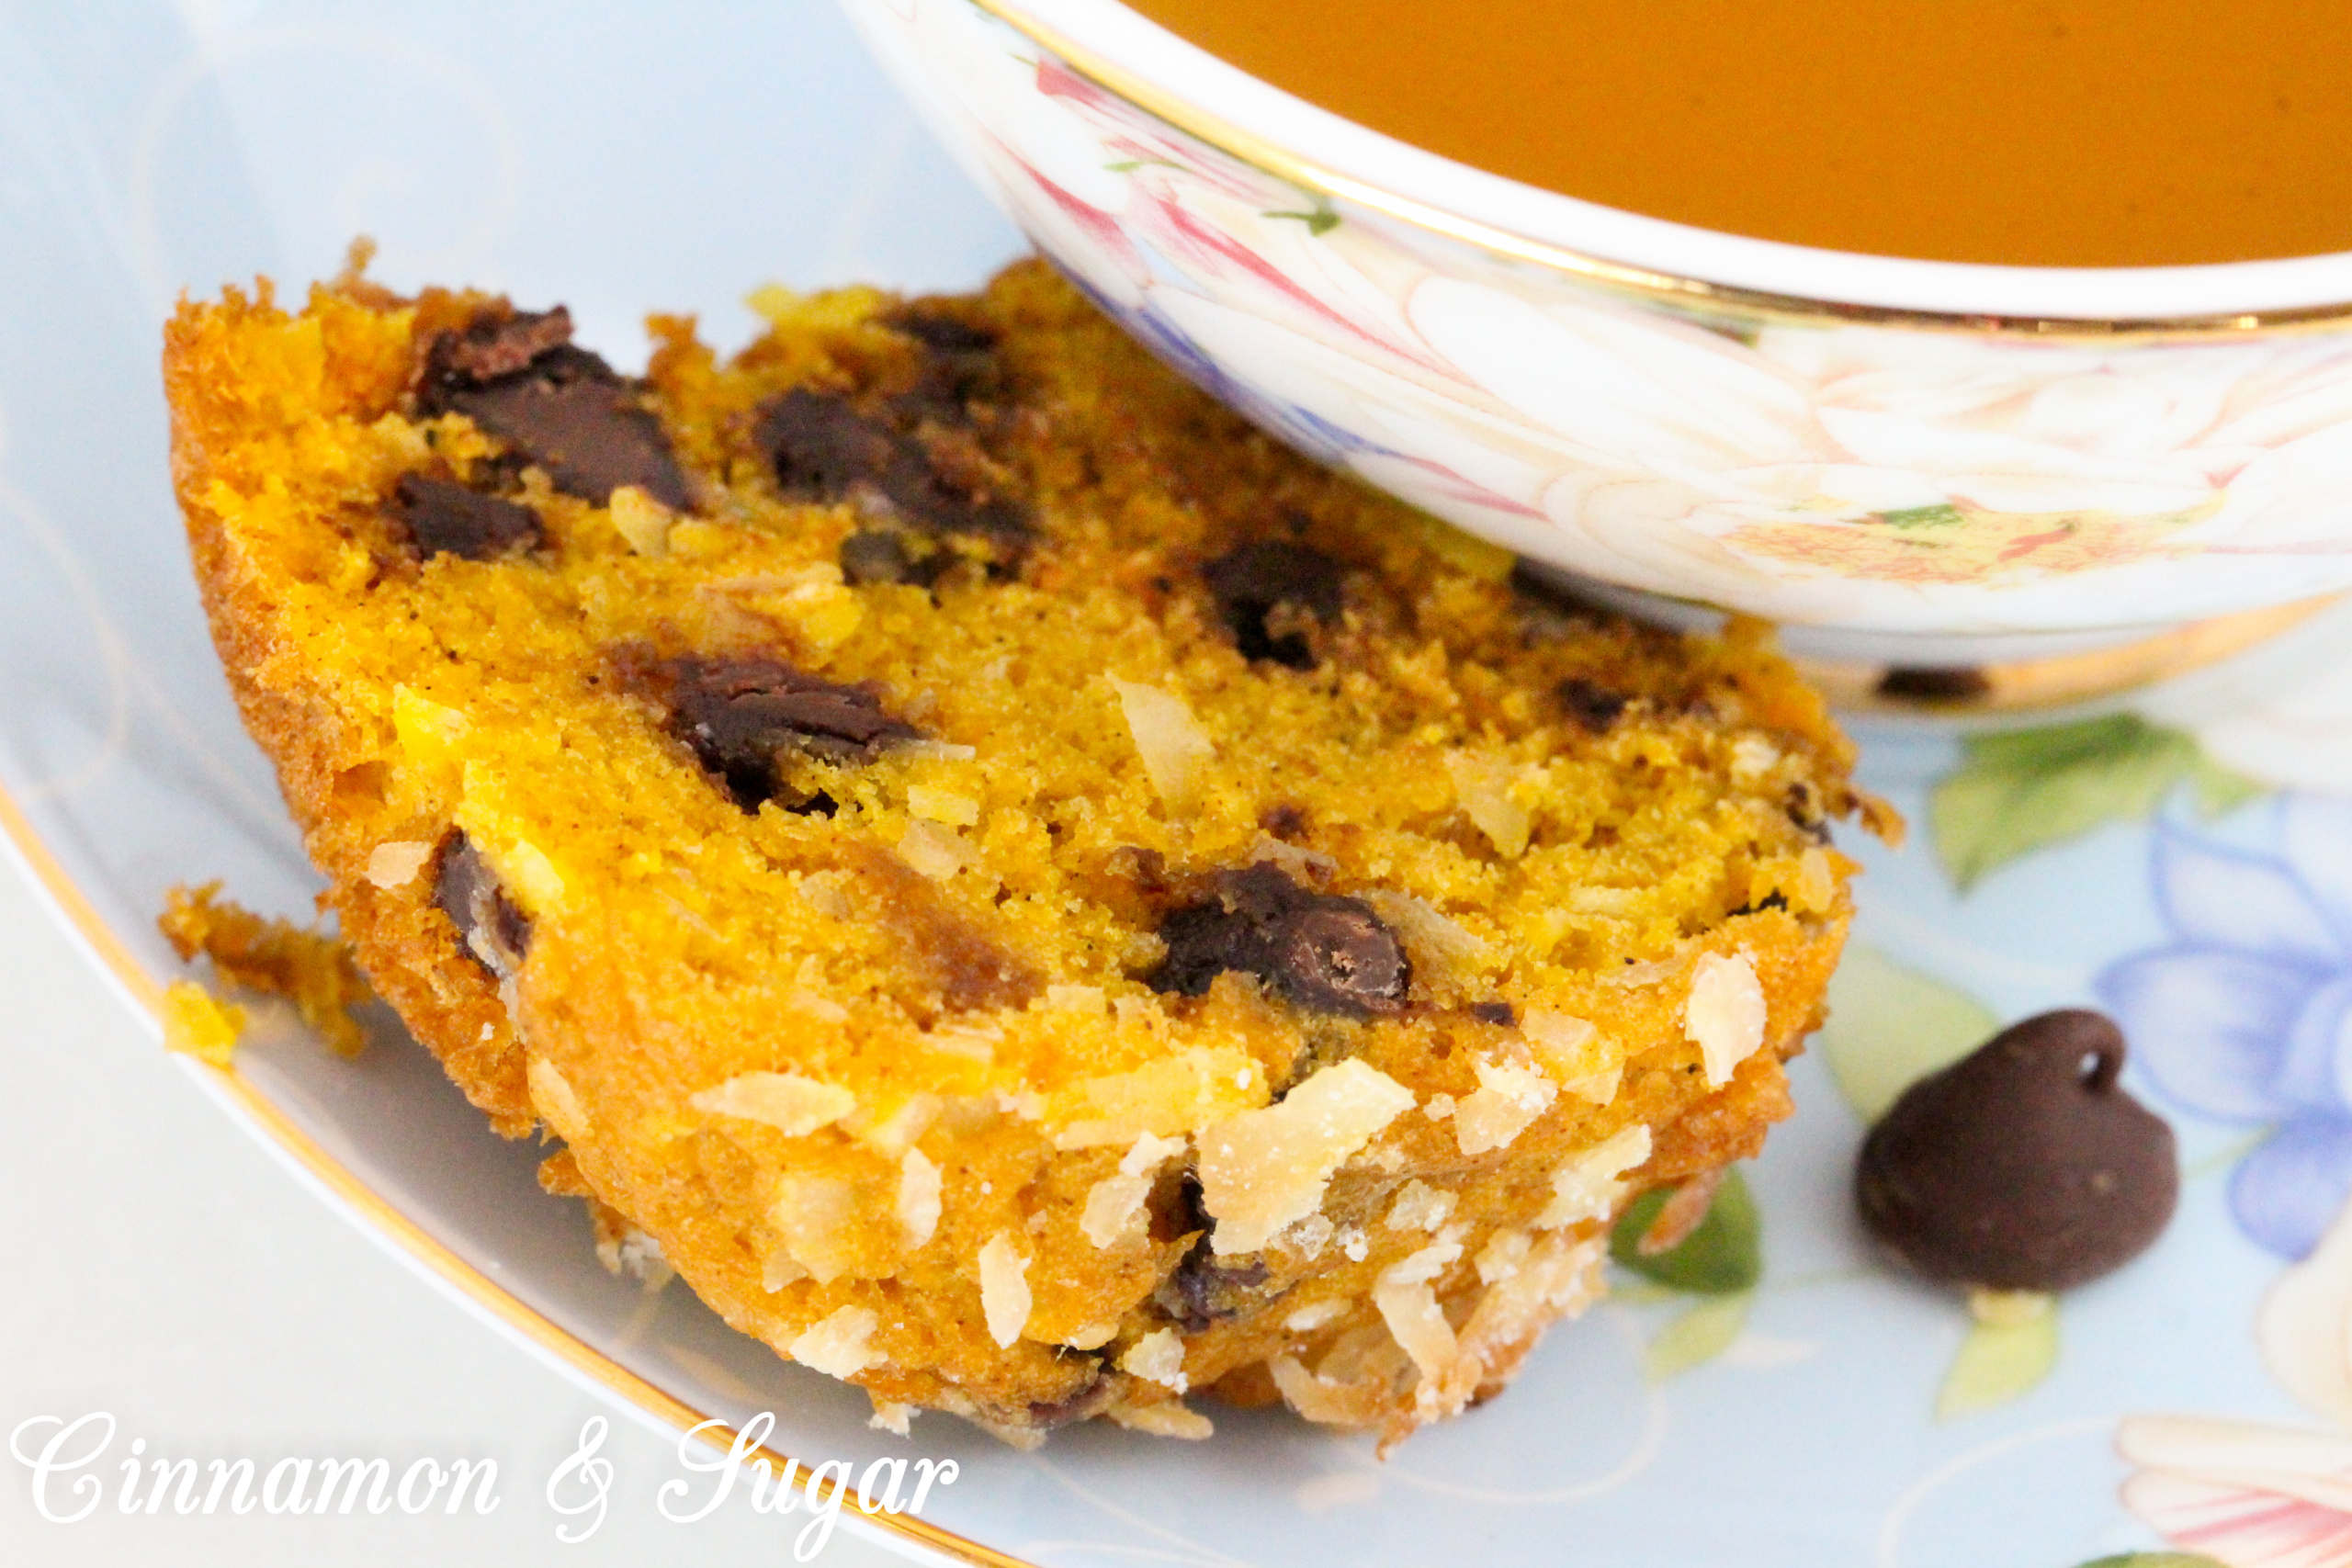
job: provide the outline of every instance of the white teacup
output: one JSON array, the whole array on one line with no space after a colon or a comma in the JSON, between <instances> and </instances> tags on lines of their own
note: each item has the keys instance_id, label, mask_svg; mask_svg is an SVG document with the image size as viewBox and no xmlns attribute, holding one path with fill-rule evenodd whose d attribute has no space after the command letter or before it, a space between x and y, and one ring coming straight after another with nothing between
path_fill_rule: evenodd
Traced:
<instances>
[{"instance_id":1,"label":"white teacup","mask_svg":"<svg viewBox=\"0 0 2352 1568\"><path fill-rule=\"evenodd\" d=\"M1602 208L1484 173L1363 129L1229 67L1111 0L843 0L854 19L948 144L1054 261L1178 369L1291 444L1530 558L1622 587L1823 629L1844 650L1896 663L1970 662L2096 645L2352 587L2352 255L2128 270L2003 267L1849 254L1723 234Z\"/></svg>"}]
</instances>

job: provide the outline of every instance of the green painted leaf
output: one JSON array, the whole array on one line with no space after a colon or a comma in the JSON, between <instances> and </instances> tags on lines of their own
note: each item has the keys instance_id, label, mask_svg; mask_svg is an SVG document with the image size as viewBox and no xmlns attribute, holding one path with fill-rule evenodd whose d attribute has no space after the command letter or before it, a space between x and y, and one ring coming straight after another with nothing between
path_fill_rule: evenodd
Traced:
<instances>
[{"instance_id":1,"label":"green painted leaf","mask_svg":"<svg viewBox=\"0 0 2352 1568\"><path fill-rule=\"evenodd\" d=\"M1973 736L1964 739L1962 764L1938 783L1931 793L1929 817L1939 859L1962 892L1996 867L2036 849L2082 835L2109 822L2145 819L2177 784L2192 784L2208 815L2240 802L2260 789L2207 759L2193 738L2127 712L2064 725Z\"/></svg>"},{"instance_id":2,"label":"green painted leaf","mask_svg":"<svg viewBox=\"0 0 2352 1568\"><path fill-rule=\"evenodd\" d=\"M1844 1098L1865 1122L1875 1122L1913 1082L1960 1059L1996 1032L2000 1021L1992 1010L1962 990L1899 964L1871 947L1849 944L1828 987L1828 1020L1815 1038Z\"/></svg>"},{"instance_id":3,"label":"green painted leaf","mask_svg":"<svg viewBox=\"0 0 2352 1568\"><path fill-rule=\"evenodd\" d=\"M2265 786L2214 761L2200 750L2191 777L2199 813L2208 818L2220 816L2265 794Z\"/></svg>"},{"instance_id":4,"label":"green painted leaf","mask_svg":"<svg viewBox=\"0 0 2352 1568\"><path fill-rule=\"evenodd\" d=\"M2201 1554L2172 1551L2134 1551L2109 1556L2083 1564L2079 1568L2227 1568L2220 1561Z\"/></svg>"},{"instance_id":5,"label":"green painted leaf","mask_svg":"<svg viewBox=\"0 0 2352 1568\"><path fill-rule=\"evenodd\" d=\"M1761 1276L1760 1215L1741 1173L1736 1168L1729 1170L1717 1190L1706 1217L1679 1246L1660 1255L1645 1257L1638 1251L1638 1242L1672 1195L1671 1188L1656 1189L1640 1197L1619 1220L1611 1235L1611 1256L1619 1265L1672 1290L1703 1295L1724 1295L1752 1291Z\"/></svg>"},{"instance_id":6,"label":"green painted leaf","mask_svg":"<svg viewBox=\"0 0 2352 1568\"><path fill-rule=\"evenodd\" d=\"M1339 225L1340 219L1336 213L1327 209L1317 209L1309 211L1272 210L1264 212L1261 216L1273 219L1288 219L1303 221L1311 235L1319 237Z\"/></svg>"},{"instance_id":7,"label":"green painted leaf","mask_svg":"<svg viewBox=\"0 0 2352 1568\"><path fill-rule=\"evenodd\" d=\"M1670 1321L1650 1342L1645 1356L1645 1374L1652 1383L1666 1381L1718 1358L1736 1341L1745 1329L1753 1303L1752 1292L1705 1298Z\"/></svg>"},{"instance_id":8,"label":"green painted leaf","mask_svg":"<svg viewBox=\"0 0 2352 1568\"><path fill-rule=\"evenodd\" d=\"M2015 1324L1973 1323L1938 1394L1937 1418L1949 1419L1989 1410L2018 1399L2040 1384L2056 1366L2060 1345L2059 1311L2054 1301L2048 1310Z\"/></svg>"},{"instance_id":9,"label":"green painted leaf","mask_svg":"<svg viewBox=\"0 0 2352 1568\"><path fill-rule=\"evenodd\" d=\"M1948 525L1963 523L1966 518L1954 507L1947 502L1884 511L1873 514L1878 522L1900 528Z\"/></svg>"}]
</instances>

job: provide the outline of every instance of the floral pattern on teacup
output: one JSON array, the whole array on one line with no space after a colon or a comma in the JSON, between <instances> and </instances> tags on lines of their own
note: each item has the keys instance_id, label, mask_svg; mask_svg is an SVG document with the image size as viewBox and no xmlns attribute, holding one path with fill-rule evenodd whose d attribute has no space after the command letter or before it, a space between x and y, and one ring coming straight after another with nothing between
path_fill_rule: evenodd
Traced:
<instances>
[{"instance_id":1,"label":"floral pattern on teacup","mask_svg":"<svg viewBox=\"0 0 2352 1568\"><path fill-rule=\"evenodd\" d=\"M1192 378L1283 437L1479 535L1554 564L1641 589L1721 603L1787 621L1918 632L2041 629L2187 619L2352 583L2352 333L2173 345L1997 339L1871 325L1783 324L1639 300L1307 192L1213 148L1089 81L967 0L851 0L922 80L928 101L1030 235L1101 304Z\"/></svg>"}]
</instances>

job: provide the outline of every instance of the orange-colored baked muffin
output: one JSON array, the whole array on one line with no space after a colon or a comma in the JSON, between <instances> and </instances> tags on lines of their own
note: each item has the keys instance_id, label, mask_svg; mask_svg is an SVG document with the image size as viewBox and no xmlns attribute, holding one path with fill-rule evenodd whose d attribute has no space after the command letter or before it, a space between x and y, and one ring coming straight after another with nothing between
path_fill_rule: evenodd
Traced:
<instances>
[{"instance_id":1,"label":"orange-colored baked muffin","mask_svg":"<svg viewBox=\"0 0 2352 1568\"><path fill-rule=\"evenodd\" d=\"M464 292L401 299L347 276L289 314L260 291L180 309L166 338L176 481L218 648L365 972L502 1133L561 1140L546 1175L779 1354L865 1386L883 1408L945 1407L1018 1440L1082 1416L1199 1436L1198 1390L1398 1436L1501 1386L1547 1324L1593 1297L1604 1228L1634 1194L1750 1156L1787 1106L1782 1064L1814 1024L1851 910L1824 818L1855 811L1848 745L1757 627L1683 639L1559 604L1515 581L1510 558L1286 452L1161 368L1041 265L1020 265L972 299L759 295L773 330L726 363L669 317L641 382L571 342L569 318Z\"/></svg>"}]
</instances>

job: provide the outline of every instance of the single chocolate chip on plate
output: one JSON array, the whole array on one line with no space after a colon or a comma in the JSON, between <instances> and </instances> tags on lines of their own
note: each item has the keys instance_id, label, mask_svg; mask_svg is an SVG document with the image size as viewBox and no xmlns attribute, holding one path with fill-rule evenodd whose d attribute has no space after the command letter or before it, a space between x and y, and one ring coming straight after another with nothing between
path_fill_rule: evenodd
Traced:
<instances>
[{"instance_id":1,"label":"single chocolate chip on plate","mask_svg":"<svg viewBox=\"0 0 2352 1568\"><path fill-rule=\"evenodd\" d=\"M1325 626L1338 619L1342 606L1342 569L1337 560L1311 547L1285 541L1259 541L1240 546L1203 565L1201 571L1243 657L1253 660L1266 660L1296 669L1312 669L1317 661L1306 637L1298 629L1283 630L1269 625L1269 616L1284 607L1311 615Z\"/></svg>"},{"instance_id":2,"label":"single chocolate chip on plate","mask_svg":"<svg viewBox=\"0 0 2352 1568\"><path fill-rule=\"evenodd\" d=\"M540 520L530 508L476 491L458 483L410 473L397 480L393 501L385 514L423 558L448 553L476 562L537 547L545 538Z\"/></svg>"},{"instance_id":3,"label":"single chocolate chip on plate","mask_svg":"<svg viewBox=\"0 0 2352 1568\"><path fill-rule=\"evenodd\" d=\"M672 714L672 729L748 812L777 795L776 764L781 752L802 751L836 762L868 761L892 742L919 739L921 732L884 710L878 685L833 683L773 659L710 659L684 657L654 665L649 684L659 686ZM787 807L814 807L814 802L787 803Z\"/></svg>"},{"instance_id":4,"label":"single chocolate chip on plate","mask_svg":"<svg viewBox=\"0 0 2352 1568\"><path fill-rule=\"evenodd\" d=\"M453 829L441 843L435 857L434 901L458 929L462 952L498 979L507 979L519 971L528 950L532 923L510 899L487 862L463 830Z\"/></svg>"},{"instance_id":5,"label":"single chocolate chip on plate","mask_svg":"<svg viewBox=\"0 0 2352 1568\"><path fill-rule=\"evenodd\" d=\"M561 307L545 313L482 314L462 330L441 334L429 350L417 394L419 412L429 416L452 411L466 415L487 433L506 442L524 458L545 468L557 490L603 505L621 486L637 486L665 506L683 511L691 504L684 481L658 418L639 402L636 389L598 355L571 344L569 313Z\"/></svg>"},{"instance_id":6,"label":"single chocolate chip on plate","mask_svg":"<svg viewBox=\"0 0 2352 1568\"><path fill-rule=\"evenodd\" d=\"M2062 1009L2015 1023L1961 1062L1915 1084L1873 1128L1861 1149L1855 1182L1863 1224L1883 1246L1928 1278L1995 1290L2055 1292L2100 1278L2138 1256L2160 1236L2177 1206L2179 1180L2175 1137L2169 1126L2119 1087L2127 1047L2119 1028L2102 1014Z\"/></svg>"},{"instance_id":7,"label":"single chocolate chip on plate","mask_svg":"<svg viewBox=\"0 0 2352 1568\"><path fill-rule=\"evenodd\" d=\"M1167 953L1148 983L1164 993L1204 995L1218 974L1231 970L1252 974L1295 1005L1312 1010L1361 1018L1394 1012L1402 1008L1409 982L1409 964L1400 943L1369 905L1359 899L1313 892L1262 861L1241 871L1219 873L1211 897L1170 913L1159 930Z\"/></svg>"}]
</instances>

